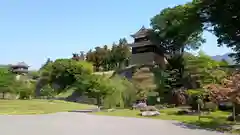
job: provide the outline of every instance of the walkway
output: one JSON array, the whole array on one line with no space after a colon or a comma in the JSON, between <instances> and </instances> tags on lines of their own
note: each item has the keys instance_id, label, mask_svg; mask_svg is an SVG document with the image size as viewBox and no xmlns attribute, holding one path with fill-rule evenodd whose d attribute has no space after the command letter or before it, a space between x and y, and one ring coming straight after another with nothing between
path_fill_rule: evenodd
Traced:
<instances>
[{"instance_id":1,"label":"walkway","mask_svg":"<svg viewBox=\"0 0 240 135\"><path fill-rule=\"evenodd\" d=\"M4 115L0 115L1 134L4 135L219 135L220 133L203 130L197 129L191 129L183 128L179 126L170 121L159 120L147 119L127 118L119 117L99 116L87 114L70 112L61 113L42 115L16 115L12 116Z\"/></svg>"}]
</instances>

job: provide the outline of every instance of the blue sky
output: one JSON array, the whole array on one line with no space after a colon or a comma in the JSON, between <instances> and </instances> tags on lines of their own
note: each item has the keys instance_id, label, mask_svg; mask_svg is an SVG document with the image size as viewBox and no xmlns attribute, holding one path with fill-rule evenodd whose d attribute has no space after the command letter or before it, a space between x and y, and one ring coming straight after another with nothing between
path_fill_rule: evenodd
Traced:
<instances>
[{"instance_id":1,"label":"blue sky","mask_svg":"<svg viewBox=\"0 0 240 135\"><path fill-rule=\"evenodd\" d=\"M137 31L143 25L149 27L150 18L160 12L163 8L187 2L189 0L169 0L165 1L159 0L149 0L147 1L131 0L54 0L1 0L0 3L0 64L12 64L23 61L30 65L32 69L37 69L49 58L53 59L71 57L73 52L87 51L90 49L100 45L111 44L121 38L125 37L131 41L130 35ZM207 43L203 45L202 49L208 54L211 55L223 54L230 51L227 47L217 48L216 38L208 33L203 34L207 38Z\"/></svg>"}]
</instances>

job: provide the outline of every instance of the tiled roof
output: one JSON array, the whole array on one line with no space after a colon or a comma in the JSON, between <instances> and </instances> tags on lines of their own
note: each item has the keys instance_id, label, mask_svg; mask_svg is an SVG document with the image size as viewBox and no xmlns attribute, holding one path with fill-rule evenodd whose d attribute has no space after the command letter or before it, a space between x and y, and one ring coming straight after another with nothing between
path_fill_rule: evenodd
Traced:
<instances>
[{"instance_id":1,"label":"tiled roof","mask_svg":"<svg viewBox=\"0 0 240 135\"><path fill-rule=\"evenodd\" d=\"M11 65L11 67L30 67L24 62L20 62L14 65Z\"/></svg>"},{"instance_id":2,"label":"tiled roof","mask_svg":"<svg viewBox=\"0 0 240 135\"><path fill-rule=\"evenodd\" d=\"M150 29L148 29L143 26L142 27L139 31L132 35L131 35L133 38L140 37L148 35L148 31L149 33Z\"/></svg>"}]
</instances>

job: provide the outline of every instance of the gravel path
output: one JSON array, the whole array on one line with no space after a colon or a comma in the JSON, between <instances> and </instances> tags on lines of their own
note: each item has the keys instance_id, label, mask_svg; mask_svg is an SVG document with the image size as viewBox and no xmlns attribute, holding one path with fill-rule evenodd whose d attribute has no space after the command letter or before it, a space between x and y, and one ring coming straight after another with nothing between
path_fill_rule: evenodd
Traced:
<instances>
[{"instance_id":1,"label":"gravel path","mask_svg":"<svg viewBox=\"0 0 240 135\"><path fill-rule=\"evenodd\" d=\"M67 112L65 113L61 113L42 115L15 115L11 116L7 115L0 115L0 131L1 135L149 135L196 135L218 135L222 133L220 133L203 130L197 129L191 129L185 128L178 126L171 121L147 119L129 118L119 117L99 116L80 113Z\"/></svg>"}]
</instances>

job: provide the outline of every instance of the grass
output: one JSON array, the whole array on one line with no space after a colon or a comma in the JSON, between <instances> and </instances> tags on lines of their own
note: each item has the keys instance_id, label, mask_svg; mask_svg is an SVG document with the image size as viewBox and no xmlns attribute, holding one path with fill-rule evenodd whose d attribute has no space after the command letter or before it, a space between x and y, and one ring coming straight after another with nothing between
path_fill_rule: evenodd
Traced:
<instances>
[{"instance_id":1,"label":"grass","mask_svg":"<svg viewBox=\"0 0 240 135\"><path fill-rule=\"evenodd\" d=\"M72 89L70 89L66 91L58 94L59 95L54 96L57 98L65 98L71 95L73 95L71 94L75 91Z\"/></svg>"},{"instance_id":2,"label":"grass","mask_svg":"<svg viewBox=\"0 0 240 135\"><path fill-rule=\"evenodd\" d=\"M72 110L89 109L95 107L91 105L90 105L74 103L70 102L55 100L37 100L33 99L35 100L0 100L0 114L2 115L6 114L10 115L19 114L42 114L59 112L74 111Z\"/></svg>"},{"instance_id":3,"label":"grass","mask_svg":"<svg viewBox=\"0 0 240 135\"><path fill-rule=\"evenodd\" d=\"M160 110L160 114L159 116L149 117L145 117L148 118L158 119L167 120L173 120L178 121L183 123L180 123L186 127L192 128L193 126L191 125L195 125L199 127L198 128L206 128L211 130L220 131L235 132L240 133L240 131L233 131L230 127L236 124L236 123L226 121L226 120L229 115L229 113L220 111L213 112L208 115L202 115L200 120L199 122L198 116L192 115L176 115L176 112L181 109L173 108L167 108L169 109L164 109ZM136 110L122 109L124 110L118 110L111 112L98 112L94 114L100 115L117 116L131 117L144 118L138 114L140 114L140 112Z\"/></svg>"}]
</instances>

